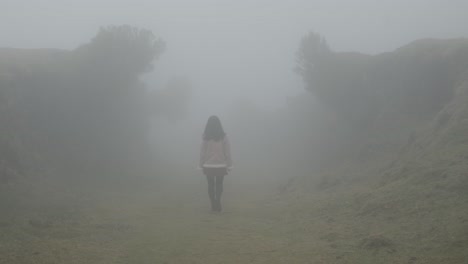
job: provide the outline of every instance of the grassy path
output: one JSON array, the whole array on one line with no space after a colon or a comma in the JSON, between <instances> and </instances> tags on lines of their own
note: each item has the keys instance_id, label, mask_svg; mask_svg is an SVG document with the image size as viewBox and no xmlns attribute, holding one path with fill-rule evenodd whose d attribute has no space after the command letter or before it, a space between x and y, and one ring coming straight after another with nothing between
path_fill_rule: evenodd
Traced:
<instances>
[{"instance_id":1,"label":"grassy path","mask_svg":"<svg viewBox=\"0 0 468 264\"><path fill-rule=\"evenodd\" d=\"M415 244L393 243L395 236L390 232L397 227L404 227L404 223L385 223L378 219L360 217L351 200L328 194L309 199L307 203L299 203L305 197L282 197L274 194L268 185L243 179L227 178L225 182L224 205L225 210L221 213L210 213L205 180L201 176L188 179L178 179L160 186L149 184L145 186L106 190L96 196L86 195L59 200L55 198L46 203L42 202L26 213L22 213L28 207L20 207L0 216L0 263L48 263L100 263L143 264L158 263L165 264L180 263L184 264L239 263L434 263L464 263L464 254L450 259L450 254L440 251L440 259L436 248L425 249ZM392 238L390 242L378 239Z\"/></svg>"},{"instance_id":2,"label":"grassy path","mask_svg":"<svg viewBox=\"0 0 468 264\"><path fill-rule=\"evenodd\" d=\"M162 190L154 186L122 191L104 192L94 198L81 197L78 202L58 201L38 205L30 210L26 207L17 210L29 212L22 214L12 211L10 219L4 215L0 224L0 263L282 263L296 259L302 264L305 258L310 259L317 253L310 249L302 251L294 247L298 242L293 225L288 224L288 216L282 213L281 209L266 201L268 188L258 184L227 179L225 183L224 204L225 210L221 213L213 213L208 210L208 200L205 181L201 176L188 181L168 182Z\"/></svg>"}]
</instances>

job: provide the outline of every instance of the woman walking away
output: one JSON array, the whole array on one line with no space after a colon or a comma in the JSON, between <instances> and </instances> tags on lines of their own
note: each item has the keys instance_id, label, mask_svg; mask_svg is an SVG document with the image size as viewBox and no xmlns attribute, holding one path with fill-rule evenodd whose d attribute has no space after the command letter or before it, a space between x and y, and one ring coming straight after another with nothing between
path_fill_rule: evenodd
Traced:
<instances>
[{"instance_id":1,"label":"woman walking away","mask_svg":"<svg viewBox=\"0 0 468 264\"><path fill-rule=\"evenodd\" d=\"M232 166L232 163L230 151L230 144L228 139L217 116L211 116L208 120L204 132L201 146L200 161L199 165L203 170L203 172L206 176L208 183L208 192L211 204L211 210L219 213L222 209L221 204L221 195L223 191L223 184L224 176L228 174Z\"/></svg>"}]
</instances>

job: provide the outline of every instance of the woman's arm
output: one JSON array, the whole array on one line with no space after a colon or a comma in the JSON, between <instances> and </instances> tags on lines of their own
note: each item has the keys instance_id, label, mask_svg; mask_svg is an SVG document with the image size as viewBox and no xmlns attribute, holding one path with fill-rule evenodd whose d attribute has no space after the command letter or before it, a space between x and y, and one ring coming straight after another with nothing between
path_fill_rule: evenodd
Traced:
<instances>
[{"instance_id":1,"label":"woman's arm","mask_svg":"<svg viewBox=\"0 0 468 264\"><path fill-rule=\"evenodd\" d=\"M232 166L232 160L230 146L230 142L227 136L225 136L224 141L224 156L225 154L227 168L231 168Z\"/></svg>"}]
</instances>

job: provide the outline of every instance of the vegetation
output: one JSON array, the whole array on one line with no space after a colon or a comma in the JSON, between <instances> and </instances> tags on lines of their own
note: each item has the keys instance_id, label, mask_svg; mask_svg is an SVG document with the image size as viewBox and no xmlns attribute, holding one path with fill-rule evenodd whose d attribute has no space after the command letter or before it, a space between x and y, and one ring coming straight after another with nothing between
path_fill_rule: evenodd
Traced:
<instances>
[{"instance_id":1,"label":"vegetation","mask_svg":"<svg viewBox=\"0 0 468 264\"><path fill-rule=\"evenodd\" d=\"M314 203L312 211L322 212L325 219L331 217L333 223L339 219L347 219L339 223L353 230L353 237L345 240L361 239L359 254L352 254L342 263L371 263L375 259L364 252L369 251L390 263L462 263L466 258L466 236L468 212L465 205L468 201L465 157L468 153L465 123L467 102L466 92L468 88L468 41L464 39L452 40L419 40L393 52L372 56L327 52L326 67L320 61L314 64L314 60L303 58L300 62L301 67L308 69L300 71L309 88L321 103L322 107L333 112L322 111L322 126L328 126L327 134L319 133L315 140L325 140L331 147L324 158L329 162L313 175L298 177L288 185L289 195L295 198L300 192L303 200L320 200L324 203ZM316 49L316 42L325 43L312 33L313 46L304 40L300 50ZM318 76L311 72L312 68L323 73ZM307 202L299 203L297 209L307 206ZM339 62L351 59L354 63ZM346 92L353 95L342 97ZM303 67L312 63L314 67Z\"/></svg>"},{"instance_id":2,"label":"vegetation","mask_svg":"<svg viewBox=\"0 0 468 264\"><path fill-rule=\"evenodd\" d=\"M132 170L144 164L149 155L147 141L151 116L155 114L152 104L161 102L149 99L150 92L139 79L140 75L152 69L152 64L164 50L164 42L153 35L150 31L125 25L101 28L97 35L87 44L83 45L72 51L52 50L30 50L4 49L0 50L2 76L1 80L1 91L2 123L7 129L2 131L0 140L5 147L0 158L2 166L18 169L16 156L22 156L21 161L29 163L23 167L31 168L32 164L49 168L52 167L80 173L101 170L107 170L111 168L115 171ZM184 108L188 101L176 102L177 98L167 98L163 101L172 101L171 109L159 105L157 111L170 115Z\"/></svg>"},{"instance_id":3,"label":"vegetation","mask_svg":"<svg viewBox=\"0 0 468 264\"><path fill-rule=\"evenodd\" d=\"M0 161L0 263L409 263L466 263L468 242L468 179L466 175L468 151L468 40L421 40L386 54L372 55L332 51L321 36L311 33L302 40L297 56L297 71L304 79L309 96L290 98L287 107L273 113L262 111L249 101L238 102L230 117L234 121L229 133L248 140L235 145L237 150L251 158L226 177L225 199L227 211L217 215L208 214L204 179L193 177L193 167L173 160L158 160L158 169L152 169L147 140L152 116L164 115L171 120L180 120L187 114L190 97L190 85L185 78L175 77L162 89L149 91L138 78L148 71L164 50L164 44L150 32L128 26L102 28L92 41L72 51L0 49ZM139 177L142 167L161 177Z\"/></svg>"}]
</instances>

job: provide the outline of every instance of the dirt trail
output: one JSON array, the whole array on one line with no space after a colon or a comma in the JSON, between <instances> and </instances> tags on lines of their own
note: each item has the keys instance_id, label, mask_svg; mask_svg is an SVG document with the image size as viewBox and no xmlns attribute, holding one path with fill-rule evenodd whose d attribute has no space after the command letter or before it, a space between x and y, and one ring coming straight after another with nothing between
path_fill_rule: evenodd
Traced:
<instances>
[{"instance_id":1,"label":"dirt trail","mask_svg":"<svg viewBox=\"0 0 468 264\"><path fill-rule=\"evenodd\" d=\"M63 201L56 204L42 205L21 217L16 212L14 221L3 218L0 230L3 235L0 239L0 263L284 263L285 252L291 261L291 246L294 240L284 222L287 218L272 204L266 201L272 194L271 189L260 182L251 182L228 177L225 181L225 191L223 197L224 211L220 213L210 213L205 179L200 174L194 177L165 182L163 186L151 185L135 189L122 191L104 191L97 197L80 197L80 202L73 204Z\"/></svg>"},{"instance_id":2,"label":"dirt trail","mask_svg":"<svg viewBox=\"0 0 468 264\"><path fill-rule=\"evenodd\" d=\"M265 187L261 184L226 177L223 199L224 209L223 213L210 213L205 181L202 177L194 181L182 183L173 183L169 189L174 191L158 193L148 200L157 201L153 204L144 206L134 210L139 211L140 217L129 219L134 228L126 243L121 255L117 259L119 263L284 263L285 259L280 257L289 250L293 239L288 233L290 227L282 222L287 218L281 214L281 210L266 200L273 194L267 190L272 186ZM291 259L290 251L287 259Z\"/></svg>"},{"instance_id":3,"label":"dirt trail","mask_svg":"<svg viewBox=\"0 0 468 264\"><path fill-rule=\"evenodd\" d=\"M278 195L274 184L237 177L228 176L225 181L225 192L223 197L224 211L220 213L210 213L205 179L201 175L197 175L156 184L149 183L142 186L125 186L101 191L97 197L82 192L80 197L73 196L69 202L65 199L38 206L24 214L25 207L12 211L13 218L2 215L0 219L0 263L48 263L100 263L142 264L151 263L180 264L243 263L463 263L463 254L452 259L449 254L439 257L436 249L425 249L416 244L409 244L395 239L388 230L403 224L399 223L388 224L368 218L364 219L356 215L356 210L345 195L316 194L313 199L302 194L285 196Z\"/></svg>"}]
</instances>

